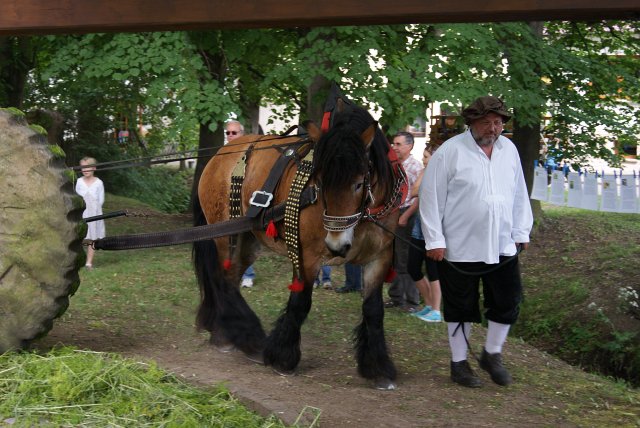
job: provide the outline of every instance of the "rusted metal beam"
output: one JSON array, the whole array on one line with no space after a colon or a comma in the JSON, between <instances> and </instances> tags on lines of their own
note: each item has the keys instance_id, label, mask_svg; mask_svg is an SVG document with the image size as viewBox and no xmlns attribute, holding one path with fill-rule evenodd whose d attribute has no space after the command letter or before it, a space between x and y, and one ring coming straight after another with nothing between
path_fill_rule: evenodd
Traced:
<instances>
[{"instance_id":1,"label":"rusted metal beam","mask_svg":"<svg viewBox=\"0 0 640 428\"><path fill-rule=\"evenodd\" d=\"M605 19L640 19L640 0L466 0L446 1L422 0L171 0L0 0L0 35L175 30L322 26L327 25L359 25L409 23L478 22L554 20L595 21Z\"/></svg>"}]
</instances>

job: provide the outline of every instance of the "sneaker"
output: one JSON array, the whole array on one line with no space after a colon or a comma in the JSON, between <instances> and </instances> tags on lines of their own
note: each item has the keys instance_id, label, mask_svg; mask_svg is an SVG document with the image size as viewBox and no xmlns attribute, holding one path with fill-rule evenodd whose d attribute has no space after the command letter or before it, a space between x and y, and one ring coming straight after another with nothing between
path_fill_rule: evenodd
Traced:
<instances>
[{"instance_id":1,"label":"sneaker","mask_svg":"<svg viewBox=\"0 0 640 428\"><path fill-rule=\"evenodd\" d=\"M322 285L323 289L332 290L333 288L332 283L329 281L324 281Z\"/></svg>"},{"instance_id":2,"label":"sneaker","mask_svg":"<svg viewBox=\"0 0 640 428\"><path fill-rule=\"evenodd\" d=\"M503 367L501 359L501 353L488 353L483 347L483 352L479 362L481 368L489 373L492 379L496 384L504 386L511 384L513 380L509 372Z\"/></svg>"},{"instance_id":3,"label":"sneaker","mask_svg":"<svg viewBox=\"0 0 640 428\"><path fill-rule=\"evenodd\" d=\"M313 285L314 289L320 288L320 283L316 281L315 281Z\"/></svg>"},{"instance_id":4,"label":"sneaker","mask_svg":"<svg viewBox=\"0 0 640 428\"><path fill-rule=\"evenodd\" d=\"M253 287L253 279L249 278L244 278L241 283L241 287L245 288L249 288Z\"/></svg>"},{"instance_id":5,"label":"sneaker","mask_svg":"<svg viewBox=\"0 0 640 428\"><path fill-rule=\"evenodd\" d=\"M441 311L433 310L426 314L418 317L419 318L424 321L437 323L442 321Z\"/></svg>"},{"instance_id":6,"label":"sneaker","mask_svg":"<svg viewBox=\"0 0 640 428\"><path fill-rule=\"evenodd\" d=\"M431 310L432 312L432 307L428 305L426 305L423 309L412 314L412 316L414 316L419 317L428 314Z\"/></svg>"},{"instance_id":7,"label":"sneaker","mask_svg":"<svg viewBox=\"0 0 640 428\"><path fill-rule=\"evenodd\" d=\"M461 360L463 361L455 362L451 361L450 365L451 369L451 380L456 383L463 386L473 388L477 388L482 386L482 382L478 376L474 373L469 364L467 360Z\"/></svg>"}]
</instances>

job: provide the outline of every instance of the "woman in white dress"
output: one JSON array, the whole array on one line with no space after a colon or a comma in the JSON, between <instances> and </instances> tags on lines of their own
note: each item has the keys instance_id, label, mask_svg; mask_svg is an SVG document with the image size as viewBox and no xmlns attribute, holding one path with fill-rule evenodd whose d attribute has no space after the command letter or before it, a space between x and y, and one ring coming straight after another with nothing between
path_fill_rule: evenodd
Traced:
<instances>
[{"instance_id":1,"label":"woman in white dress","mask_svg":"<svg viewBox=\"0 0 640 428\"><path fill-rule=\"evenodd\" d=\"M96 169L95 165L82 168L82 176L77 181L75 189L78 194L83 197L85 204L85 210L83 213L83 218L102 215L102 207L105 195L103 182L93 174ZM87 235L85 239L91 241L105 237L105 225L104 220L99 220L88 223L88 228ZM95 250L89 245L87 252L87 258L85 268L92 269ZM97 163L95 159L90 157L84 157L80 162L80 166L89 165L94 165Z\"/></svg>"}]
</instances>

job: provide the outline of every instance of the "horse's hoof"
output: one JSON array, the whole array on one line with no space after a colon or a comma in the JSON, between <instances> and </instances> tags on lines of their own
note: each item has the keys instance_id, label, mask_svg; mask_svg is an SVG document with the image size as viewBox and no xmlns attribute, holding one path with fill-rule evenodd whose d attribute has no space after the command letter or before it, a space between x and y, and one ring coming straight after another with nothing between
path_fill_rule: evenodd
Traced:
<instances>
[{"instance_id":1,"label":"horse's hoof","mask_svg":"<svg viewBox=\"0 0 640 428\"><path fill-rule=\"evenodd\" d=\"M222 333L216 331L211 333L210 337L209 342L216 350L222 353L231 353L236 349L233 343L226 339Z\"/></svg>"},{"instance_id":2,"label":"horse's hoof","mask_svg":"<svg viewBox=\"0 0 640 428\"><path fill-rule=\"evenodd\" d=\"M264 365L264 361L263 354L260 352L257 352L249 354L244 354L247 359L258 364L263 365Z\"/></svg>"},{"instance_id":3,"label":"horse's hoof","mask_svg":"<svg viewBox=\"0 0 640 428\"><path fill-rule=\"evenodd\" d=\"M383 390L387 391L396 389L396 384L392 381L388 379L377 379L375 382L375 388L378 390Z\"/></svg>"},{"instance_id":4,"label":"horse's hoof","mask_svg":"<svg viewBox=\"0 0 640 428\"><path fill-rule=\"evenodd\" d=\"M231 344L221 345L217 345L213 344L214 348L219 352L224 353L230 353L236 350L235 346Z\"/></svg>"},{"instance_id":5,"label":"horse's hoof","mask_svg":"<svg viewBox=\"0 0 640 428\"><path fill-rule=\"evenodd\" d=\"M285 370L272 367L272 370L277 374L284 377L294 376L295 374L295 370Z\"/></svg>"}]
</instances>

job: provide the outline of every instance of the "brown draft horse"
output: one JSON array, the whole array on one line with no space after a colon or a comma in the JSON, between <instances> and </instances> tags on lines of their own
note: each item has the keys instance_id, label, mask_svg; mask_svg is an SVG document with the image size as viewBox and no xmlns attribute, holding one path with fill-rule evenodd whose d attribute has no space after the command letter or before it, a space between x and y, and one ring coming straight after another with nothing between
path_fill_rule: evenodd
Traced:
<instances>
[{"instance_id":1,"label":"brown draft horse","mask_svg":"<svg viewBox=\"0 0 640 428\"><path fill-rule=\"evenodd\" d=\"M260 243L280 254L287 254L283 222L275 222L278 238L268 237L262 228L238 234L234 246L228 237L194 243L194 263L201 291L202 300L197 317L197 326L212 333L210 342L222 350L239 349L252 358L283 372L293 372L300 360L301 327L311 308L313 284L321 265L328 260L353 263L364 266L364 289L361 321L354 331L354 342L359 374L381 389L395 389L396 369L389 356L384 335L382 285L392 262L393 235L373 223L369 215L393 232L398 219L397 206L402 199L404 173L389 161L389 144L374 120L367 111L340 99L331 129L321 137L317 126L309 129L313 151L313 169L307 186L318 186L318 202L299 211L299 252L300 268L292 277L303 283L302 291L290 293L288 302L270 334L266 335L258 318L242 296L239 285L242 274L255 260ZM301 138L249 135L235 140L221 149L206 166L199 183L199 205L202 211L196 212L196 225L216 223L230 218L230 176L246 154L246 168L241 192L242 213L248 212L253 191L260 190L281 153ZM299 162L291 162L284 172L273 194L272 205L286 201Z\"/></svg>"}]
</instances>

